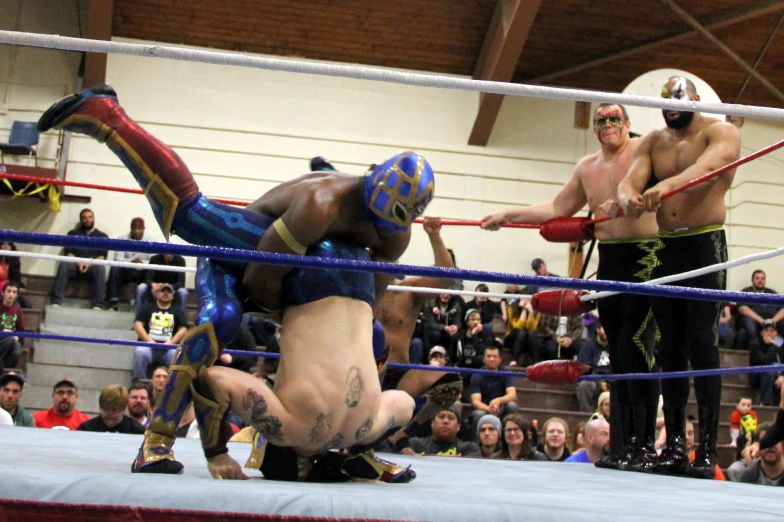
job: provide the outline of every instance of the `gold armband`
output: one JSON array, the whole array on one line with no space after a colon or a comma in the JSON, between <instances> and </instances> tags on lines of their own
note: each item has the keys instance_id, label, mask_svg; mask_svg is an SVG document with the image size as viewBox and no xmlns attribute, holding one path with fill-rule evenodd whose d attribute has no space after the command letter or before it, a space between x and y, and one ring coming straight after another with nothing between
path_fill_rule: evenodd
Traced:
<instances>
[{"instance_id":1,"label":"gold armband","mask_svg":"<svg viewBox=\"0 0 784 522\"><path fill-rule=\"evenodd\" d=\"M295 238L281 218L279 218L273 223L273 227L278 233L281 238L291 250L300 255L304 255L307 251L307 247L303 245Z\"/></svg>"}]
</instances>

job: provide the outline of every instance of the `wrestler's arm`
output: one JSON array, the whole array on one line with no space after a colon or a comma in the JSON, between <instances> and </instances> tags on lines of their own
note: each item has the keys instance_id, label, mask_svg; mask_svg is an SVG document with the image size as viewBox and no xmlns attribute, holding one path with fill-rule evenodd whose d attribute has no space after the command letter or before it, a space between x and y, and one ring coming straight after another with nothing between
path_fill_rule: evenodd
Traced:
<instances>
[{"instance_id":1,"label":"wrestler's arm","mask_svg":"<svg viewBox=\"0 0 784 522\"><path fill-rule=\"evenodd\" d=\"M455 267L451 257L440 233L441 227L441 217L426 217L423 224L423 228L427 234L434 254L434 265L440 267L451 268ZM415 276L406 278L400 285L407 286L425 288L446 288L453 283L452 279L429 277L419 277ZM423 303L429 299L432 294L414 293L414 300L413 305L418 309Z\"/></svg>"},{"instance_id":2,"label":"wrestler's arm","mask_svg":"<svg viewBox=\"0 0 784 522\"><path fill-rule=\"evenodd\" d=\"M651 154L652 144L656 135L655 133L650 133L644 137L635 151L634 159L628 173L619 184L617 192L618 203L626 216L637 218L641 216L644 211L642 194L649 182L652 175L652 161Z\"/></svg>"},{"instance_id":3,"label":"wrestler's arm","mask_svg":"<svg viewBox=\"0 0 784 522\"><path fill-rule=\"evenodd\" d=\"M587 204L587 197L583 187L580 174L585 167L588 158L582 160L575 168L570 179L562 188L552 201L541 202L525 207L520 207L505 209L484 217L482 221L482 228L488 230L498 230L504 222L515 223L540 224L558 217L571 217Z\"/></svg>"},{"instance_id":4,"label":"wrestler's arm","mask_svg":"<svg viewBox=\"0 0 784 522\"><path fill-rule=\"evenodd\" d=\"M687 183L725 166L739 158L741 143L739 129L734 125L723 121L712 125L705 130L707 142L707 146L696 162L679 174L661 181L646 191L643 196L645 208L652 210L660 204L661 196ZM715 183L718 178L714 178L706 183Z\"/></svg>"},{"instance_id":5,"label":"wrestler's arm","mask_svg":"<svg viewBox=\"0 0 784 522\"><path fill-rule=\"evenodd\" d=\"M371 254L371 260L377 262L396 263L405 251L410 241L411 229L405 230L407 231L395 233L384 239L382 243L372 249ZM389 284L394 280L395 274L377 273L374 278L375 292L375 299L378 303L383 297Z\"/></svg>"},{"instance_id":6,"label":"wrestler's arm","mask_svg":"<svg viewBox=\"0 0 784 522\"><path fill-rule=\"evenodd\" d=\"M331 191L308 187L292 197L284 210L282 204L271 204L258 207L269 211L271 216L280 215L277 221L264 233L257 246L257 251L304 255L308 246L322 239L338 216L338 206ZM282 305L282 295L283 277L294 268L249 263L244 274L243 284L249 296L271 310L281 309ZM273 212L283 210L280 214Z\"/></svg>"}]
</instances>

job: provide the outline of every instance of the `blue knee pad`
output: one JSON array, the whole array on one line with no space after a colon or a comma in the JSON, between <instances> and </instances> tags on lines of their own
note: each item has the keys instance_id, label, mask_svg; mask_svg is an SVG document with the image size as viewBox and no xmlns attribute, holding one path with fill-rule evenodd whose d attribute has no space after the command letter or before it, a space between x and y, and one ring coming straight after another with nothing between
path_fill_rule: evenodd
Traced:
<instances>
[{"instance_id":1,"label":"blue knee pad","mask_svg":"<svg viewBox=\"0 0 784 522\"><path fill-rule=\"evenodd\" d=\"M243 319L242 292L241 282L242 272L236 272L214 261L199 257L197 266L196 281L196 290L199 306L199 310L195 324L200 325L211 321L218 342L224 345L230 342L238 331Z\"/></svg>"}]
</instances>

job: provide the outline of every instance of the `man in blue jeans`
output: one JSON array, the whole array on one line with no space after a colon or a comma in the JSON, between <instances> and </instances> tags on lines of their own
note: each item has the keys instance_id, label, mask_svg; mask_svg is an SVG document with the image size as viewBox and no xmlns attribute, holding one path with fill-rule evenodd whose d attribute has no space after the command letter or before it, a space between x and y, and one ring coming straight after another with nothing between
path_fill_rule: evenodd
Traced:
<instances>
[{"instance_id":1,"label":"man in blue jeans","mask_svg":"<svg viewBox=\"0 0 784 522\"><path fill-rule=\"evenodd\" d=\"M169 366L174 354L174 349L169 349L169 345L176 347L184 337L187 330L187 319L180 307L171 307L174 296L174 287L169 283L161 283L156 294L156 301L145 304L137 314L135 320L133 329L139 337L140 341L163 344L162 349L156 349L146 346L139 346L135 347L132 376L133 381L147 378L147 369L150 364Z\"/></svg>"}]
</instances>

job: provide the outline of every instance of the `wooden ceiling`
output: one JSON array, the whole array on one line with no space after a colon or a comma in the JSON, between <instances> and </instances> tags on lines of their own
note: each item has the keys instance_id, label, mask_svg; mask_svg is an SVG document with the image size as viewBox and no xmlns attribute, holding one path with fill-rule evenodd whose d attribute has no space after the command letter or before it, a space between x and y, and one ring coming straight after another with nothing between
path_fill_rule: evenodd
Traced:
<instances>
[{"instance_id":1,"label":"wooden ceiling","mask_svg":"<svg viewBox=\"0 0 784 522\"><path fill-rule=\"evenodd\" d=\"M657 68L676 68L690 71L708 82L725 102L784 108L784 96L771 91L784 88L784 31L776 32L784 14L784 1L692 0L377 0L226 0L217 3L211 0L114 0L112 35L131 38L222 49L473 76L498 80L619 92L638 75ZM751 68L768 45L755 70L770 83L769 87L752 77L744 88L749 74L714 43L685 21L679 9L690 15Z\"/></svg>"}]
</instances>

